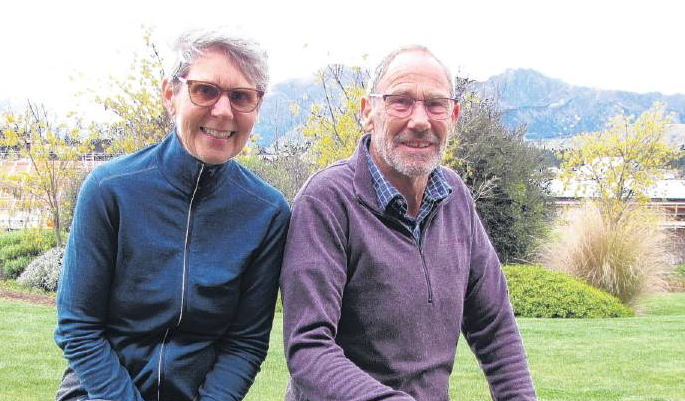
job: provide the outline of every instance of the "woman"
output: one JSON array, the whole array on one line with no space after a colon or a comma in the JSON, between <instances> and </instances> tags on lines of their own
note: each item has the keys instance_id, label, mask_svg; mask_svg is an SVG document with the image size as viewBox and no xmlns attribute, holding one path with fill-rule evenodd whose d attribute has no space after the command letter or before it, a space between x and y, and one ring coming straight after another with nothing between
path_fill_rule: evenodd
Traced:
<instances>
[{"instance_id":1,"label":"woman","mask_svg":"<svg viewBox=\"0 0 685 401\"><path fill-rule=\"evenodd\" d=\"M57 301L58 321L55 338L69 363L57 400L103 399L108 400L239 400L246 394L267 352L289 210L283 196L233 160L248 141L268 80L266 56L254 43L213 32L193 31L180 35L175 44L176 61L165 78L162 89L164 105L175 121L175 129L159 144L99 166L89 176L81 190L66 252Z\"/></svg>"}]
</instances>

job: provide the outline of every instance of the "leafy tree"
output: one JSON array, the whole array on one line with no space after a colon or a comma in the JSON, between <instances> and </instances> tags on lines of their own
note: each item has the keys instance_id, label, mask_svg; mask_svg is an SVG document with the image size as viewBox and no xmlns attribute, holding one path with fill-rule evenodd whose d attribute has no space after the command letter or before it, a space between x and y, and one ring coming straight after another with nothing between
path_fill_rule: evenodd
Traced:
<instances>
[{"instance_id":1,"label":"leafy tree","mask_svg":"<svg viewBox=\"0 0 685 401\"><path fill-rule=\"evenodd\" d=\"M8 110L3 114L0 129L3 134L0 143L4 146L16 149L19 157L29 159L31 168L29 170L3 174L2 189L19 196L19 207L25 210L38 209L49 210L50 216L58 247L63 243L61 235L65 203L65 189L69 187L72 179L78 175L79 167L79 157L91 150L88 141L81 141L79 135L81 131L79 127L68 129L63 125L55 125L44 107L28 103L24 112L18 115Z\"/></svg>"},{"instance_id":2,"label":"leafy tree","mask_svg":"<svg viewBox=\"0 0 685 401\"><path fill-rule=\"evenodd\" d=\"M316 165L324 167L338 160L349 157L353 152L359 139L363 134L360 112L360 101L365 93L365 83L369 77L369 71L358 67L347 68L342 65L332 64L318 72L318 79L322 86L324 97L322 102L313 105L302 130L302 135L312 143L310 154Z\"/></svg>"},{"instance_id":3,"label":"leafy tree","mask_svg":"<svg viewBox=\"0 0 685 401\"><path fill-rule=\"evenodd\" d=\"M649 201L648 191L663 174L663 169L680 156L679 152L665 143L664 138L667 124L673 119L673 115L666 115L664 103L655 103L653 107L643 113L636 119L632 116L617 115L610 120L605 131L581 134L577 139L577 147L562 154L561 177L567 186L574 180L581 183L576 190L592 195L607 225L616 226L633 206L643 205Z\"/></svg>"},{"instance_id":4,"label":"leafy tree","mask_svg":"<svg viewBox=\"0 0 685 401\"><path fill-rule=\"evenodd\" d=\"M109 76L111 93L101 94L99 90L94 89L88 90L96 103L115 116L112 122L102 124L101 131L101 137L110 141L111 145L107 150L114 154L130 153L143 147L159 142L173 127L173 121L162 105L161 84L164 77L163 61L152 38L153 33L150 28L143 27L143 40L147 51L147 55L134 54L129 74L124 78Z\"/></svg>"},{"instance_id":5,"label":"leafy tree","mask_svg":"<svg viewBox=\"0 0 685 401\"><path fill-rule=\"evenodd\" d=\"M306 155L309 146L307 142L300 143L292 141L275 142L272 153L263 147L256 145L257 139L253 139L249 147L246 147L238 158L240 162L256 174L282 192L291 205L296 194L309 177L314 171L315 166L307 160Z\"/></svg>"},{"instance_id":6,"label":"leafy tree","mask_svg":"<svg viewBox=\"0 0 685 401\"><path fill-rule=\"evenodd\" d=\"M448 144L444 163L457 171L472 192L478 213L501 260L506 263L524 260L534 251L536 240L544 235L547 224L553 213L553 203L548 195L548 185L552 177L548 172L549 159L542 150L525 141L525 127L521 126L511 129L503 125L501 112L493 99L482 99L475 93L467 91L470 81L457 79L457 94L463 93L461 115L456 128L456 135L452 136Z\"/></svg>"}]
</instances>

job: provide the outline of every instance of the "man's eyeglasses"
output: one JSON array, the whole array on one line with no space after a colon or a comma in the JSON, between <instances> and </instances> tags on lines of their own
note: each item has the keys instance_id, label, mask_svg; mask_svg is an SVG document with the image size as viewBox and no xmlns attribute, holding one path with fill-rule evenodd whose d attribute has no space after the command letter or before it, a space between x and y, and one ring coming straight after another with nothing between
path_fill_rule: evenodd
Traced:
<instances>
[{"instance_id":1,"label":"man's eyeglasses","mask_svg":"<svg viewBox=\"0 0 685 401\"><path fill-rule=\"evenodd\" d=\"M203 107L210 107L216 104L224 92L228 93L228 98L233 110L244 113L252 112L257 108L263 96L264 92L259 90L248 88L241 88L223 89L215 84L203 81L189 80L182 77L178 77L179 80L187 85L190 99L193 104Z\"/></svg>"},{"instance_id":2,"label":"man's eyeglasses","mask_svg":"<svg viewBox=\"0 0 685 401\"><path fill-rule=\"evenodd\" d=\"M433 98L418 100L406 95L392 95L370 94L369 97L379 98L383 99L385 106L386 113L391 116L399 118L405 118L412 114L417 102L423 102L427 114L430 119L439 120L445 120L451 116L455 105L456 100L452 98Z\"/></svg>"}]
</instances>

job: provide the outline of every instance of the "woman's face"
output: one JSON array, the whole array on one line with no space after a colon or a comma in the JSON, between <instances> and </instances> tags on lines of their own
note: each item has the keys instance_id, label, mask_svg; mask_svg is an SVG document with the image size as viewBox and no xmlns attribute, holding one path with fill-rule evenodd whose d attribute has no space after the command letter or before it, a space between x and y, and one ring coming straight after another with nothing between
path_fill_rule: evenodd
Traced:
<instances>
[{"instance_id":1,"label":"woman's face","mask_svg":"<svg viewBox=\"0 0 685 401\"><path fill-rule=\"evenodd\" d=\"M246 144L255 123L258 109L246 113L233 111L226 92L222 93L220 98L214 106L205 107L195 105L190 99L187 84L182 82L180 87L175 93L171 82L165 80L163 84L163 94L165 107L175 119L176 129L182 144L191 155L207 164L217 164L222 163L238 154ZM255 84L247 79L223 51L209 50L193 62L185 78L191 80L209 82L224 89L243 88L255 88Z\"/></svg>"}]
</instances>

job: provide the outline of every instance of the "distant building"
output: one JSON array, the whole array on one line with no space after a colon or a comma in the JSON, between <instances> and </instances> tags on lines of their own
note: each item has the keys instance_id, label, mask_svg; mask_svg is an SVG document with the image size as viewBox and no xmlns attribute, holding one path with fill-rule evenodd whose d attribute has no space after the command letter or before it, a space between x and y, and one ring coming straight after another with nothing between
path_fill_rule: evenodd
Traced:
<instances>
[{"instance_id":1,"label":"distant building","mask_svg":"<svg viewBox=\"0 0 685 401\"><path fill-rule=\"evenodd\" d=\"M681 179L677 179L673 176L657 181L655 185L648 190L647 194L650 199L649 206L657 208L665 213L669 218L668 226L675 228L680 228L685 229L685 180ZM564 207L575 206L579 204L582 200L591 198L595 192L595 185L594 181L586 180L588 181L573 180L566 186L558 179L554 179L550 186L550 190L555 199L555 203L559 206Z\"/></svg>"}]
</instances>

